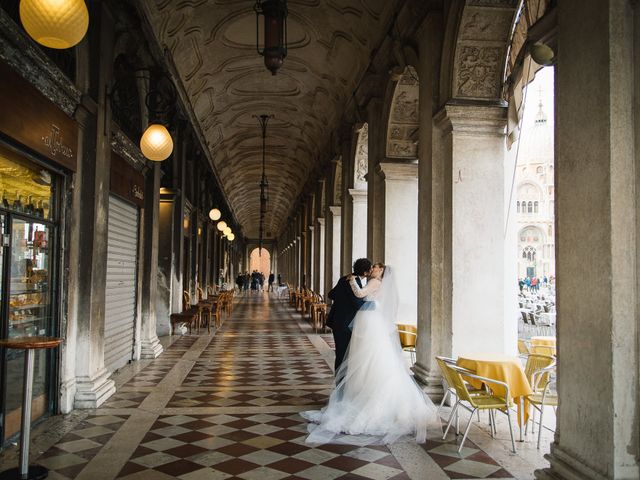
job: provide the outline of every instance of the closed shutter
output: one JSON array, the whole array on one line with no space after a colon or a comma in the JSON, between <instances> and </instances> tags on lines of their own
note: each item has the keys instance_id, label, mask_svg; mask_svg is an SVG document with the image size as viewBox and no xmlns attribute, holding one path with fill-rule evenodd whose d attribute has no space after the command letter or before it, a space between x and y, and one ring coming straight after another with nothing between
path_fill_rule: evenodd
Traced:
<instances>
[{"instance_id":1,"label":"closed shutter","mask_svg":"<svg viewBox=\"0 0 640 480\"><path fill-rule=\"evenodd\" d=\"M110 195L109 202L107 273L106 286L105 324L105 366L108 371L114 371L126 364L132 357L136 317L137 264L138 238L138 208Z\"/></svg>"}]
</instances>

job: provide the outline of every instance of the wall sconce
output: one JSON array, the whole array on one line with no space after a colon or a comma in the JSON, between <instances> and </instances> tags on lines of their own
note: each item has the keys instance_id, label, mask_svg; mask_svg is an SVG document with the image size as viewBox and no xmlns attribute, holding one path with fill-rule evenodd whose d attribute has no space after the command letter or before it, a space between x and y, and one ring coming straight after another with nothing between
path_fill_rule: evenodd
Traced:
<instances>
[{"instance_id":1,"label":"wall sconce","mask_svg":"<svg viewBox=\"0 0 640 480\"><path fill-rule=\"evenodd\" d=\"M530 45L529 51L532 58L538 65L545 66L550 66L554 64L556 59L554 50L546 44L539 42Z\"/></svg>"},{"instance_id":2,"label":"wall sconce","mask_svg":"<svg viewBox=\"0 0 640 480\"><path fill-rule=\"evenodd\" d=\"M173 141L167 127L175 116L177 93L173 83L167 73L158 68L150 69L136 69L133 74L125 73L119 80L115 82L111 90L107 95L111 101L111 109L118 118L122 119L131 115L131 108L137 108L137 105L126 105L124 99L131 99L130 84L132 78L136 79L149 80L150 87L145 99L149 119L148 126L140 138L140 148L144 156L150 161L164 161L173 153ZM106 123L106 109L105 111L105 125Z\"/></svg>"},{"instance_id":3,"label":"wall sconce","mask_svg":"<svg viewBox=\"0 0 640 480\"><path fill-rule=\"evenodd\" d=\"M288 13L286 0L257 0L254 9L256 13L256 45L258 53L264 57L265 66L275 75L282 66L287 53L287 17ZM260 48L260 18L261 14L264 18L264 22L263 26L264 34L264 42L262 51Z\"/></svg>"},{"instance_id":4,"label":"wall sconce","mask_svg":"<svg viewBox=\"0 0 640 480\"><path fill-rule=\"evenodd\" d=\"M89 15L85 2L81 0L21 0L19 7L20 19L25 30L36 42L48 48L61 49L71 48L80 42L86 34L89 23Z\"/></svg>"},{"instance_id":5,"label":"wall sconce","mask_svg":"<svg viewBox=\"0 0 640 480\"><path fill-rule=\"evenodd\" d=\"M227 229L227 225L226 222L222 221L219 221L216 226L219 231L223 232L226 227Z\"/></svg>"},{"instance_id":6,"label":"wall sconce","mask_svg":"<svg viewBox=\"0 0 640 480\"><path fill-rule=\"evenodd\" d=\"M221 212L219 209L215 208L212 208L209 213L209 217L212 221L216 221L220 219L221 217Z\"/></svg>"}]
</instances>

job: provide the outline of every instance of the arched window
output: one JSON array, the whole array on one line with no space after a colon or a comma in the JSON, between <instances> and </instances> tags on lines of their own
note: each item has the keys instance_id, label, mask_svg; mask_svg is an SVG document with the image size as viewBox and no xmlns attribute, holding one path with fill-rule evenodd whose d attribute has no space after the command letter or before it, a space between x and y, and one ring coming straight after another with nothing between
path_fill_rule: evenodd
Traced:
<instances>
[{"instance_id":1,"label":"arched window","mask_svg":"<svg viewBox=\"0 0 640 480\"><path fill-rule=\"evenodd\" d=\"M536 201L534 203L534 213L538 213L539 209L539 203L540 202Z\"/></svg>"},{"instance_id":2,"label":"arched window","mask_svg":"<svg viewBox=\"0 0 640 480\"><path fill-rule=\"evenodd\" d=\"M517 201L517 213L520 213L520 201Z\"/></svg>"},{"instance_id":3,"label":"arched window","mask_svg":"<svg viewBox=\"0 0 640 480\"><path fill-rule=\"evenodd\" d=\"M533 202L529 201L527 206L528 208L528 213L533 213Z\"/></svg>"}]
</instances>

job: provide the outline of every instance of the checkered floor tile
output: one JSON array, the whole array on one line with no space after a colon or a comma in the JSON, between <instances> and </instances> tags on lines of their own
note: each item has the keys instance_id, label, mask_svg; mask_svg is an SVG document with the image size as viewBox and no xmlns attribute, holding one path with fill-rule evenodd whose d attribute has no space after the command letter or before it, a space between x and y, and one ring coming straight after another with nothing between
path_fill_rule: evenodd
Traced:
<instances>
[{"instance_id":1,"label":"checkered floor tile","mask_svg":"<svg viewBox=\"0 0 640 480\"><path fill-rule=\"evenodd\" d=\"M305 445L306 425L298 414L237 414L231 415L199 416L164 416L159 418L119 474L119 478L126 478L143 471L149 475L150 471L186 478L295 478L308 479L331 478L361 478L409 479L387 447L363 447L340 445L327 445L312 449Z\"/></svg>"},{"instance_id":2,"label":"checkered floor tile","mask_svg":"<svg viewBox=\"0 0 640 480\"><path fill-rule=\"evenodd\" d=\"M273 480L288 479L324 480L335 479L410 479L388 446L323 445L313 448L305 443L307 424L297 412L305 407L315 409L325 404L333 386L334 374L297 322L298 318L285 302L267 301L267 296L255 295L240 298L232 314L204 348L194 355L198 334L181 336L159 357L136 374L98 410L79 424L36 460L51 469L50 478L60 480L72 479L92 471L108 472L95 479L159 480L177 478L184 480L217 479ZM457 455L455 441L443 442L434 438L421 447L434 461L439 474L452 479L470 478L506 478L512 475L468 439L462 454ZM124 451L113 441L108 449L103 448L117 431L119 438L135 438ZM320 334L320 338L333 348L331 334ZM128 409L129 416L113 415L114 409ZM157 385L165 379L163 388L160 392ZM166 376L175 368L178 375ZM144 401L145 410L139 408Z\"/></svg>"},{"instance_id":3,"label":"checkered floor tile","mask_svg":"<svg viewBox=\"0 0 640 480\"><path fill-rule=\"evenodd\" d=\"M101 450L104 446L129 417L123 416L101 415L99 416L90 416L75 426L74 430L66 435L53 447L39 457L37 463L53 471L56 477L60 479L74 479L78 474Z\"/></svg>"}]
</instances>

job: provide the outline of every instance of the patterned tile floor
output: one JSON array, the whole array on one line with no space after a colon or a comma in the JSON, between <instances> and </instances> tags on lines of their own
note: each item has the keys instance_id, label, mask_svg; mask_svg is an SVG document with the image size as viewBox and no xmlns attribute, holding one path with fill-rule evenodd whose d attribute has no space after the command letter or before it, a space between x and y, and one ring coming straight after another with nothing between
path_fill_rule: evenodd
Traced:
<instances>
[{"instance_id":1,"label":"patterned tile floor","mask_svg":"<svg viewBox=\"0 0 640 480\"><path fill-rule=\"evenodd\" d=\"M444 442L439 439L439 426L433 429L426 444L418 445L409 442L388 446L325 445L313 448L305 444L306 424L297 412L322 406L330 394L333 378L331 367L333 340L330 334L314 335L308 325L283 302L272 297L255 295L238 298L232 315L217 333L177 337L160 357L121 374L117 377L118 391L101 408L90 412L42 453L36 461L50 468L50 479L162 479L177 478L186 480L209 479L395 479L532 478L531 472L515 475L493 458L471 438L460 455L454 440ZM507 462L520 470L527 470L521 465L506 456Z\"/></svg>"}]
</instances>

